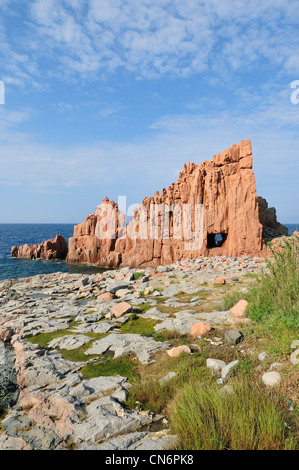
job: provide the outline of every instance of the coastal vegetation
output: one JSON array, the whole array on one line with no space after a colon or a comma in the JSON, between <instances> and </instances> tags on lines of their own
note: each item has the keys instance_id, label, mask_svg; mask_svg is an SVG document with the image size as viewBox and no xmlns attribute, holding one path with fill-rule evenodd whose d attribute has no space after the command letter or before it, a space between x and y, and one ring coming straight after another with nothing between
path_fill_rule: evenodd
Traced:
<instances>
[{"instance_id":1,"label":"coastal vegetation","mask_svg":"<svg viewBox=\"0 0 299 470\"><path fill-rule=\"evenodd\" d=\"M267 261L267 267L253 282L246 294L235 287L233 291L227 293L221 301L222 308L226 310L230 308L243 298L248 301L247 314L251 321L242 328L246 339L243 356L234 370L230 382L229 393L219 393L219 386L212 375L207 374L206 360L213 350L206 340L199 341L200 352L189 355L182 355L178 360L170 359L150 367L142 380L133 386L128 403L132 407L137 403L139 408L150 409L157 413L165 412L169 420L171 429L178 437L177 449L205 449L256 450L260 449L285 450L299 448L298 377L298 365L290 363L289 359L291 342L298 339L299 257L299 239L295 238L284 243L279 251L273 251L273 257ZM272 362L280 360L283 367L283 381L278 388L267 389L261 382L261 372L265 372ZM234 354L231 347L223 346L217 347L217 358L228 362L233 360ZM183 338L169 332L164 334L163 340L171 340L174 346ZM160 380L170 369L178 375L169 382L161 384ZM266 359L262 362L251 354L251 350L266 350Z\"/></svg>"}]
</instances>

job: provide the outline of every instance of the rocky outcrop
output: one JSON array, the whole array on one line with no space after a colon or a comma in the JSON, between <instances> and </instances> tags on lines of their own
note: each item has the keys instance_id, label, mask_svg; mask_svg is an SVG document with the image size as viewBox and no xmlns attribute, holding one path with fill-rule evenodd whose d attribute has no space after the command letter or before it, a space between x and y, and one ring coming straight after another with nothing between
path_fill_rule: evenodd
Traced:
<instances>
[{"instance_id":1,"label":"rocky outcrop","mask_svg":"<svg viewBox=\"0 0 299 470\"><path fill-rule=\"evenodd\" d=\"M269 208L268 203L265 198L259 197L257 199L259 206L259 211L260 221L263 227L263 238L267 241L279 236L288 236L288 228L284 226L277 221L276 209L273 207Z\"/></svg>"},{"instance_id":2,"label":"rocky outcrop","mask_svg":"<svg viewBox=\"0 0 299 470\"><path fill-rule=\"evenodd\" d=\"M17 258L21 258L28 259L32 260L40 258L50 260L56 260L65 259L67 255L68 251L68 247L66 241L62 236L58 234L54 239L48 240L40 244L33 245L31 246L27 244L19 247L16 246L12 248L11 252L11 256Z\"/></svg>"},{"instance_id":3,"label":"rocky outcrop","mask_svg":"<svg viewBox=\"0 0 299 470\"><path fill-rule=\"evenodd\" d=\"M214 156L212 160L205 161L201 164L186 163L177 181L167 188L155 193L154 197L145 198L142 204L135 212L129 224L125 226L125 215L120 211L116 203L105 198L92 215L88 216L85 222L75 227L73 238L69 239L68 263L93 263L105 267L119 267L124 266L137 267L165 265L185 259L192 259L203 256L250 256L259 255L263 250L262 229L267 217L261 214L261 205L257 198L251 146L250 140L245 140ZM99 238L99 229L108 219L110 222L105 237ZM162 206L168 208L164 214L158 213ZM165 219L169 224L165 236Z\"/></svg>"}]
</instances>

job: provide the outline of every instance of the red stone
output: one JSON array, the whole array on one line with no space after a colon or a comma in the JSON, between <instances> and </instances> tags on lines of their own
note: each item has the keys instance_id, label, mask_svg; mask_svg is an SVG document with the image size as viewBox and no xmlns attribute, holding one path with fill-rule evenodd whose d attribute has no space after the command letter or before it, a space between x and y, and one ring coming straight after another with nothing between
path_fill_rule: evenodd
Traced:
<instances>
[{"instance_id":1,"label":"red stone","mask_svg":"<svg viewBox=\"0 0 299 470\"><path fill-rule=\"evenodd\" d=\"M19 247L16 246L12 248L11 253L12 257L28 259L39 259L39 258L51 260L65 259L67 255L68 251L68 247L66 241L61 235L57 235L54 239L48 240L40 244L33 245L31 246L27 244Z\"/></svg>"}]
</instances>

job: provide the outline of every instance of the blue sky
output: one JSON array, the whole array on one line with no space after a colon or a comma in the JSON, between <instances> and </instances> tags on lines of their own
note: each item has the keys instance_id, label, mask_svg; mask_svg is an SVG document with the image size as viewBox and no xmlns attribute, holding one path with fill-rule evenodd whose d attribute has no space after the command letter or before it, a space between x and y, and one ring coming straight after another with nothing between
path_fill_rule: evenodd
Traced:
<instances>
[{"instance_id":1,"label":"blue sky","mask_svg":"<svg viewBox=\"0 0 299 470\"><path fill-rule=\"evenodd\" d=\"M107 195L111 200L126 195L128 205L139 202L176 180L186 160L200 163L233 144L249 137L252 141L257 192L268 200L269 206L276 207L279 220L285 223L299 223L298 193L299 107L296 89L290 85L299 78L299 10L297 1L288 0L170 0L0 0L0 80L5 84L5 104L0 104L0 223L19 222L48 223L61 222L80 223Z\"/></svg>"}]
</instances>

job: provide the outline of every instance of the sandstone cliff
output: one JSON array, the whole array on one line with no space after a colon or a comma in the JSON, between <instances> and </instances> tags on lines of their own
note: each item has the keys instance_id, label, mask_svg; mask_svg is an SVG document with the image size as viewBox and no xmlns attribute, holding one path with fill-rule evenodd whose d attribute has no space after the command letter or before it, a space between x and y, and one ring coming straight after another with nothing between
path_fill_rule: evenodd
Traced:
<instances>
[{"instance_id":1,"label":"sandstone cliff","mask_svg":"<svg viewBox=\"0 0 299 470\"><path fill-rule=\"evenodd\" d=\"M125 266L134 267L166 265L181 260L204 256L228 256L259 255L263 250L262 230L266 225L266 209L257 198L250 139L234 145L201 164L186 163L176 182L167 188L155 193L154 197L144 199L141 207L137 209L130 223L126 227L124 214L119 211L116 203L105 198L92 215L88 216L85 222L75 227L74 234L69 241L69 251L67 261L71 263L94 263L104 267L118 267ZM113 223L108 226L107 238L101 240L98 235L98 227L109 219ZM153 224L152 209L168 207L168 214L158 214ZM169 230L165 237L164 228L165 216L169 222ZM201 235L197 235L197 227L202 214ZM274 230L280 227L276 225Z\"/></svg>"}]
</instances>

